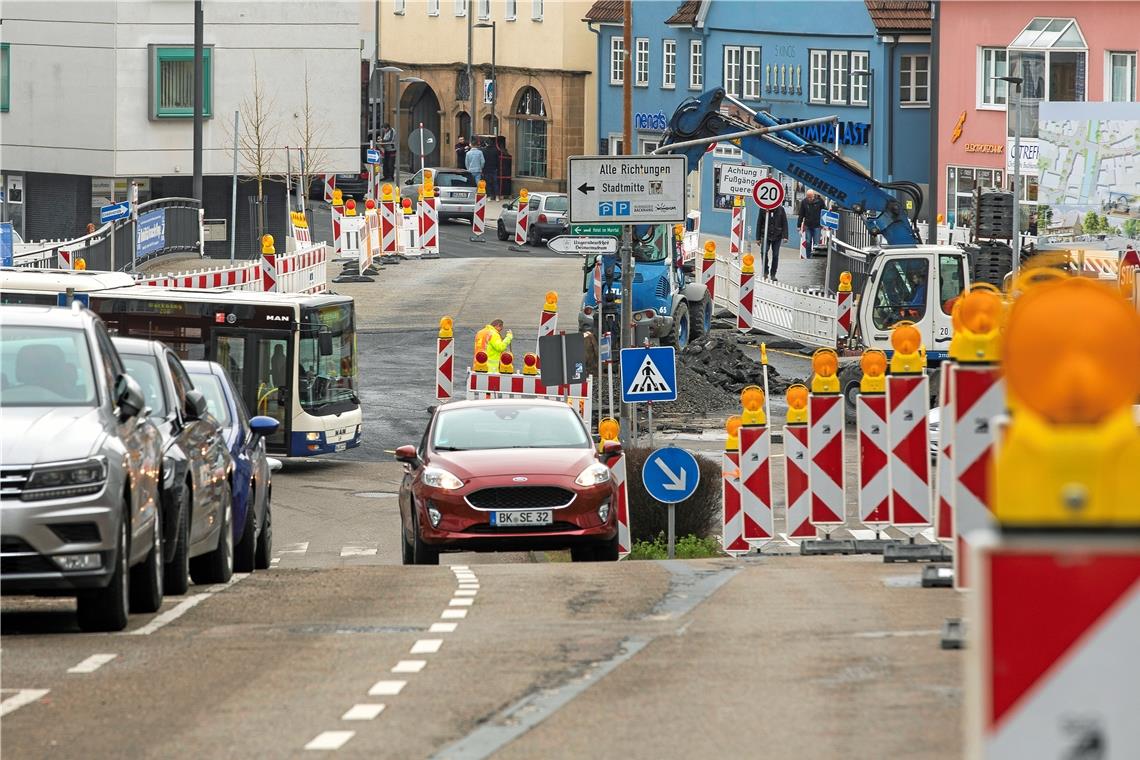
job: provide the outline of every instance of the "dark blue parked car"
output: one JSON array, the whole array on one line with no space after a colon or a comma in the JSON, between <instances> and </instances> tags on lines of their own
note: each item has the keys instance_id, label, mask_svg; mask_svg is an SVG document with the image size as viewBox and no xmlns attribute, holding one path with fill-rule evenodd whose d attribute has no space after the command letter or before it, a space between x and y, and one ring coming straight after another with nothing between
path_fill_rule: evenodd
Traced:
<instances>
[{"instance_id":1,"label":"dark blue parked car","mask_svg":"<svg viewBox=\"0 0 1140 760\"><path fill-rule=\"evenodd\" d=\"M234 569L243 572L269 568L272 551L271 477L264 439L275 432L279 422L268 416L250 417L230 378L219 364L206 361L186 361L183 365L191 376L195 388L205 395L208 413L216 418L234 462L233 489L233 507Z\"/></svg>"}]
</instances>

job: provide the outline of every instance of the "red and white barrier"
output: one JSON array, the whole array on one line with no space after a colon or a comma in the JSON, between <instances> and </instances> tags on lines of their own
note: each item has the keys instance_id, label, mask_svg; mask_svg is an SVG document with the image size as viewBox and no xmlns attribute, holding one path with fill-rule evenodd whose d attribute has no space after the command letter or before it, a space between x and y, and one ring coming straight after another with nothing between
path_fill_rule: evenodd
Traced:
<instances>
[{"instance_id":1,"label":"red and white barrier","mask_svg":"<svg viewBox=\"0 0 1140 760\"><path fill-rule=\"evenodd\" d=\"M593 292L596 306L600 312L603 305L603 279L602 258L598 257L593 272Z\"/></svg>"},{"instance_id":2,"label":"red and white barrier","mask_svg":"<svg viewBox=\"0 0 1140 760\"><path fill-rule=\"evenodd\" d=\"M68 270L73 269L73 256L71 251L60 247L58 250L58 268Z\"/></svg>"},{"instance_id":3,"label":"red and white barrier","mask_svg":"<svg viewBox=\"0 0 1140 760\"><path fill-rule=\"evenodd\" d=\"M529 225L529 199L524 190L524 194L520 195L517 212L515 230L515 246L520 247L524 246L527 240Z\"/></svg>"},{"instance_id":4,"label":"red and white barrier","mask_svg":"<svg viewBox=\"0 0 1140 760\"><path fill-rule=\"evenodd\" d=\"M842 348L851 334L853 314L853 293L849 290L839 290L836 295L837 301L837 349Z\"/></svg>"},{"instance_id":5,"label":"red and white barrier","mask_svg":"<svg viewBox=\"0 0 1140 760\"><path fill-rule=\"evenodd\" d=\"M716 260L715 245L710 241L707 245L702 259L701 282L705 287L709 295L710 302L715 303L715 296L716 280L715 276L716 268Z\"/></svg>"},{"instance_id":6,"label":"red and white barrier","mask_svg":"<svg viewBox=\"0 0 1140 760\"><path fill-rule=\"evenodd\" d=\"M439 229L437 199L434 195L421 198L421 217L419 246L423 251L423 256L433 258L439 256Z\"/></svg>"},{"instance_id":7,"label":"red and white barrier","mask_svg":"<svg viewBox=\"0 0 1140 760\"><path fill-rule=\"evenodd\" d=\"M479 188L476 192L474 213L472 219L472 237L482 240L485 233L486 194L481 180Z\"/></svg>"},{"instance_id":8,"label":"red and white barrier","mask_svg":"<svg viewBox=\"0 0 1140 760\"><path fill-rule=\"evenodd\" d=\"M330 212L331 214L334 256L338 258L342 255L343 236L342 224L342 220L344 216L344 208L342 204L338 204L334 202L330 206Z\"/></svg>"},{"instance_id":9,"label":"red and white barrier","mask_svg":"<svg viewBox=\"0 0 1140 760\"><path fill-rule=\"evenodd\" d=\"M334 199L335 181L335 174L325 174L323 178L323 198L326 203L332 203Z\"/></svg>"},{"instance_id":10,"label":"red and white barrier","mask_svg":"<svg viewBox=\"0 0 1140 760\"><path fill-rule=\"evenodd\" d=\"M843 397L837 394L813 394L809 395L808 407L809 417L808 444L810 462L809 473L809 487L811 494L811 522L814 526L823 528L827 534L829 527L845 524L845 460L844 451L845 417Z\"/></svg>"},{"instance_id":11,"label":"red and white barrier","mask_svg":"<svg viewBox=\"0 0 1140 760\"><path fill-rule=\"evenodd\" d=\"M956 535L954 584L957 589L970 588L971 581L968 566L971 556L971 536L993 525L989 482L995 439L992 427L993 419L1005 412L1005 395L999 369L991 364L958 364L952 366L954 399L954 422L951 435L954 475L954 526ZM943 426L939 434L946 434Z\"/></svg>"},{"instance_id":12,"label":"red and white barrier","mask_svg":"<svg viewBox=\"0 0 1140 760\"><path fill-rule=\"evenodd\" d=\"M953 365L949 360L940 363L939 384L939 420L938 443L935 471L935 536L939 541L954 542L954 494L955 472L953 464L952 447L954 420L954 410L951 369Z\"/></svg>"},{"instance_id":13,"label":"red and white barrier","mask_svg":"<svg viewBox=\"0 0 1140 760\"><path fill-rule=\"evenodd\" d=\"M743 245L746 216L743 196L735 196L731 212L731 218L729 242L729 253L734 260L739 259L743 251Z\"/></svg>"},{"instance_id":14,"label":"red and white barrier","mask_svg":"<svg viewBox=\"0 0 1140 760\"><path fill-rule=\"evenodd\" d=\"M276 253L263 253L261 257L260 264L262 287L262 292L278 292L278 271L276 257Z\"/></svg>"},{"instance_id":15,"label":"red and white barrier","mask_svg":"<svg viewBox=\"0 0 1140 760\"><path fill-rule=\"evenodd\" d=\"M860 393L857 397L856 406L857 448L859 481L858 502L860 522L877 531L890 524L889 496L890 492L887 465L887 433L886 396L881 393Z\"/></svg>"},{"instance_id":16,"label":"red and white barrier","mask_svg":"<svg viewBox=\"0 0 1140 760\"><path fill-rule=\"evenodd\" d=\"M398 238L397 233L398 213L395 201L390 194L380 203L380 256L385 257L393 257L398 255Z\"/></svg>"},{"instance_id":17,"label":"red and white barrier","mask_svg":"<svg viewBox=\"0 0 1140 760\"><path fill-rule=\"evenodd\" d=\"M752 329L754 317L753 313L754 291L754 259L750 254L743 257L739 283L739 297L737 307L738 329L743 332L748 332Z\"/></svg>"},{"instance_id":18,"label":"red and white barrier","mask_svg":"<svg viewBox=\"0 0 1140 760\"><path fill-rule=\"evenodd\" d=\"M138 284L147 286L167 288L262 291L261 268L258 263L251 262L242 265L195 272L187 272L148 277L140 280Z\"/></svg>"},{"instance_id":19,"label":"red and white barrier","mask_svg":"<svg viewBox=\"0 0 1140 760\"><path fill-rule=\"evenodd\" d=\"M926 373L916 374L892 374L887 376L886 390L887 408L888 462L891 522L893 526L912 532L932 525L932 498L930 478L930 453L927 420L929 409L929 381Z\"/></svg>"},{"instance_id":20,"label":"red and white barrier","mask_svg":"<svg viewBox=\"0 0 1140 760\"><path fill-rule=\"evenodd\" d=\"M453 394L454 350L454 339L450 329L445 331L441 329L441 333L437 340L436 385L436 398L443 401L450 400Z\"/></svg>"},{"instance_id":21,"label":"red and white barrier","mask_svg":"<svg viewBox=\"0 0 1140 760\"><path fill-rule=\"evenodd\" d=\"M541 313L538 334L538 338L536 342L536 354L538 351L538 346L541 338L555 334L557 327L557 294L553 291L549 291Z\"/></svg>"},{"instance_id":22,"label":"red and white barrier","mask_svg":"<svg viewBox=\"0 0 1140 760\"><path fill-rule=\"evenodd\" d=\"M312 240L307 218L303 212L297 211L290 212L290 232L288 237L286 238L287 248L290 251L300 247L311 245Z\"/></svg>"},{"instance_id":23,"label":"red and white barrier","mask_svg":"<svg viewBox=\"0 0 1140 760\"><path fill-rule=\"evenodd\" d=\"M610 458L606 464L610 469L613 480L616 503L612 506L616 511L616 517L618 525L618 553L619 559L623 559L631 553L632 545L628 495L626 462L625 453Z\"/></svg>"},{"instance_id":24,"label":"red and white barrier","mask_svg":"<svg viewBox=\"0 0 1140 760\"><path fill-rule=\"evenodd\" d=\"M751 551L751 547L744 537L744 519L742 506L739 455L738 449L725 449L722 460L722 489L723 511L722 546L725 552L734 556L745 554Z\"/></svg>"},{"instance_id":25,"label":"red and white barrier","mask_svg":"<svg viewBox=\"0 0 1140 760\"><path fill-rule=\"evenodd\" d=\"M787 538L792 539L814 538L817 532L811 522L811 494L809 486L809 471L808 424L790 423L784 426L783 442L785 455L784 460L786 517Z\"/></svg>"},{"instance_id":26,"label":"red and white barrier","mask_svg":"<svg viewBox=\"0 0 1140 760\"><path fill-rule=\"evenodd\" d=\"M767 425L743 425L739 430L740 452L739 456L740 466L741 500L743 523L743 537L746 542L759 544L758 548L773 538L775 529L773 512L770 464L771 439Z\"/></svg>"},{"instance_id":27,"label":"red and white barrier","mask_svg":"<svg viewBox=\"0 0 1140 760\"><path fill-rule=\"evenodd\" d=\"M466 398L472 399L543 397L567 401L578 413L588 425L592 425L592 401L593 377L588 378L587 382L555 386L544 386L537 375L497 374L495 373L468 371Z\"/></svg>"}]
</instances>

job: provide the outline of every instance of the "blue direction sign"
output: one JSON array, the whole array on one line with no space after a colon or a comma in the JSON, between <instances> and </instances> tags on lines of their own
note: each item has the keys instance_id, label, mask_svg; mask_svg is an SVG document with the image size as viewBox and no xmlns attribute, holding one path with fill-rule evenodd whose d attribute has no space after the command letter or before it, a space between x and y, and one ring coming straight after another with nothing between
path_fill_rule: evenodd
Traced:
<instances>
[{"instance_id":1,"label":"blue direction sign","mask_svg":"<svg viewBox=\"0 0 1140 760\"><path fill-rule=\"evenodd\" d=\"M126 218L130 215L130 201L124 201L100 207L100 225L113 221Z\"/></svg>"},{"instance_id":2,"label":"blue direction sign","mask_svg":"<svg viewBox=\"0 0 1140 760\"><path fill-rule=\"evenodd\" d=\"M607 333L601 337L599 344L600 357L601 361L606 362L612 361L612 340L611 335Z\"/></svg>"},{"instance_id":3,"label":"blue direction sign","mask_svg":"<svg viewBox=\"0 0 1140 760\"><path fill-rule=\"evenodd\" d=\"M650 348L626 348L621 350L621 396L623 403L630 403L654 401L674 401L677 397L675 358L674 347L652 347Z\"/></svg>"},{"instance_id":4,"label":"blue direction sign","mask_svg":"<svg viewBox=\"0 0 1140 760\"><path fill-rule=\"evenodd\" d=\"M381 161L380 152L376 149L367 149L366 156L366 162L369 164L379 164Z\"/></svg>"},{"instance_id":5,"label":"blue direction sign","mask_svg":"<svg viewBox=\"0 0 1140 760\"><path fill-rule=\"evenodd\" d=\"M642 472L643 485L650 496L658 501L669 504L681 502L688 498L695 492L700 480L699 466L694 456L686 450L675 447L666 447L652 452L646 460Z\"/></svg>"},{"instance_id":6,"label":"blue direction sign","mask_svg":"<svg viewBox=\"0 0 1140 760\"><path fill-rule=\"evenodd\" d=\"M72 293L72 300L80 303L86 308L90 309L90 297L89 293ZM57 306L63 307L68 305L68 294L65 292L57 293Z\"/></svg>"},{"instance_id":7,"label":"blue direction sign","mask_svg":"<svg viewBox=\"0 0 1140 760\"><path fill-rule=\"evenodd\" d=\"M838 212L825 210L821 212L820 218L821 226L837 231L839 226L839 216Z\"/></svg>"}]
</instances>

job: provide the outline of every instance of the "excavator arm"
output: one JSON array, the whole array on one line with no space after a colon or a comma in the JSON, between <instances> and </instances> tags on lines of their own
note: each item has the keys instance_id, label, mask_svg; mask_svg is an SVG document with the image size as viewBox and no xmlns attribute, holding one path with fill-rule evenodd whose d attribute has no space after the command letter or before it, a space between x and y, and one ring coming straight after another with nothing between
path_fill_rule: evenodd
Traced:
<instances>
[{"instance_id":1,"label":"excavator arm","mask_svg":"<svg viewBox=\"0 0 1140 760\"><path fill-rule=\"evenodd\" d=\"M920 241L912 219L908 218L896 192L911 197L916 214L922 205L922 189L911 182L880 183L868 175L864 170L824 147L804 140L790 129L736 137L739 133L763 127L779 127L779 123L767 113L754 111L717 88L682 103L672 116L659 152L677 152L687 156L689 171L696 170L708 146L701 144L669 150L669 145L704 138L724 137L761 162L795 178L841 207L864 215L864 222L871 235L882 235L889 245L917 245ZM739 112L740 117L721 111L724 104L732 107L724 110ZM749 116L755 123L747 123L742 116Z\"/></svg>"}]
</instances>

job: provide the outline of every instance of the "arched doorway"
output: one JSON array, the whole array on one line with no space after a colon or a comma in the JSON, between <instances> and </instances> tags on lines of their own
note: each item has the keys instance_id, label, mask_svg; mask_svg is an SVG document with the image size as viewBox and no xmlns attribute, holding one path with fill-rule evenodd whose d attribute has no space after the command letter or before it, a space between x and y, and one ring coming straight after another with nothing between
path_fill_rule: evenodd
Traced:
<instances>
[{"instance_id":1,"label":"arched doorway","mask_svg":"<svg viewBox=\"0 0 1140 760\"><path fill-rule=\"evenodd\" d=\"M441 138L440 107L439 100L431 87L425 82L416 82L408 85L401 95L398 119L401 171L407 171L420 168L419 156L413 155L408 146L408 136L421 124L437 137L436 147L425 158L425 166L432 167L440 165L440 149L439 142Z\"/></svg>"},{"instance_id":2,"label":"arched doorway","mask_svg":"<svg viewBox=\"0 0 1140 760\"><path fill-rule=\"evenodd\" d=\"M498 125L498 117L494 117L490 114L485 114L482 119L482 129L480 134L487 135L495 135L499 134Z\"/></svg>"},{"instance_id":3,"label":"arched doorway","mask_svg":"<svg viewBox=\"0 0 1140 760\"><path fill-rule=\"evenodd\" d=\"M516 122L515 134L516 146L514 172L516 176L547 178L548 174L547 149L547 117L543 100L540 93L534 87L526 86L519 91L512 113Z\"/></svg>"}]
</instances>

